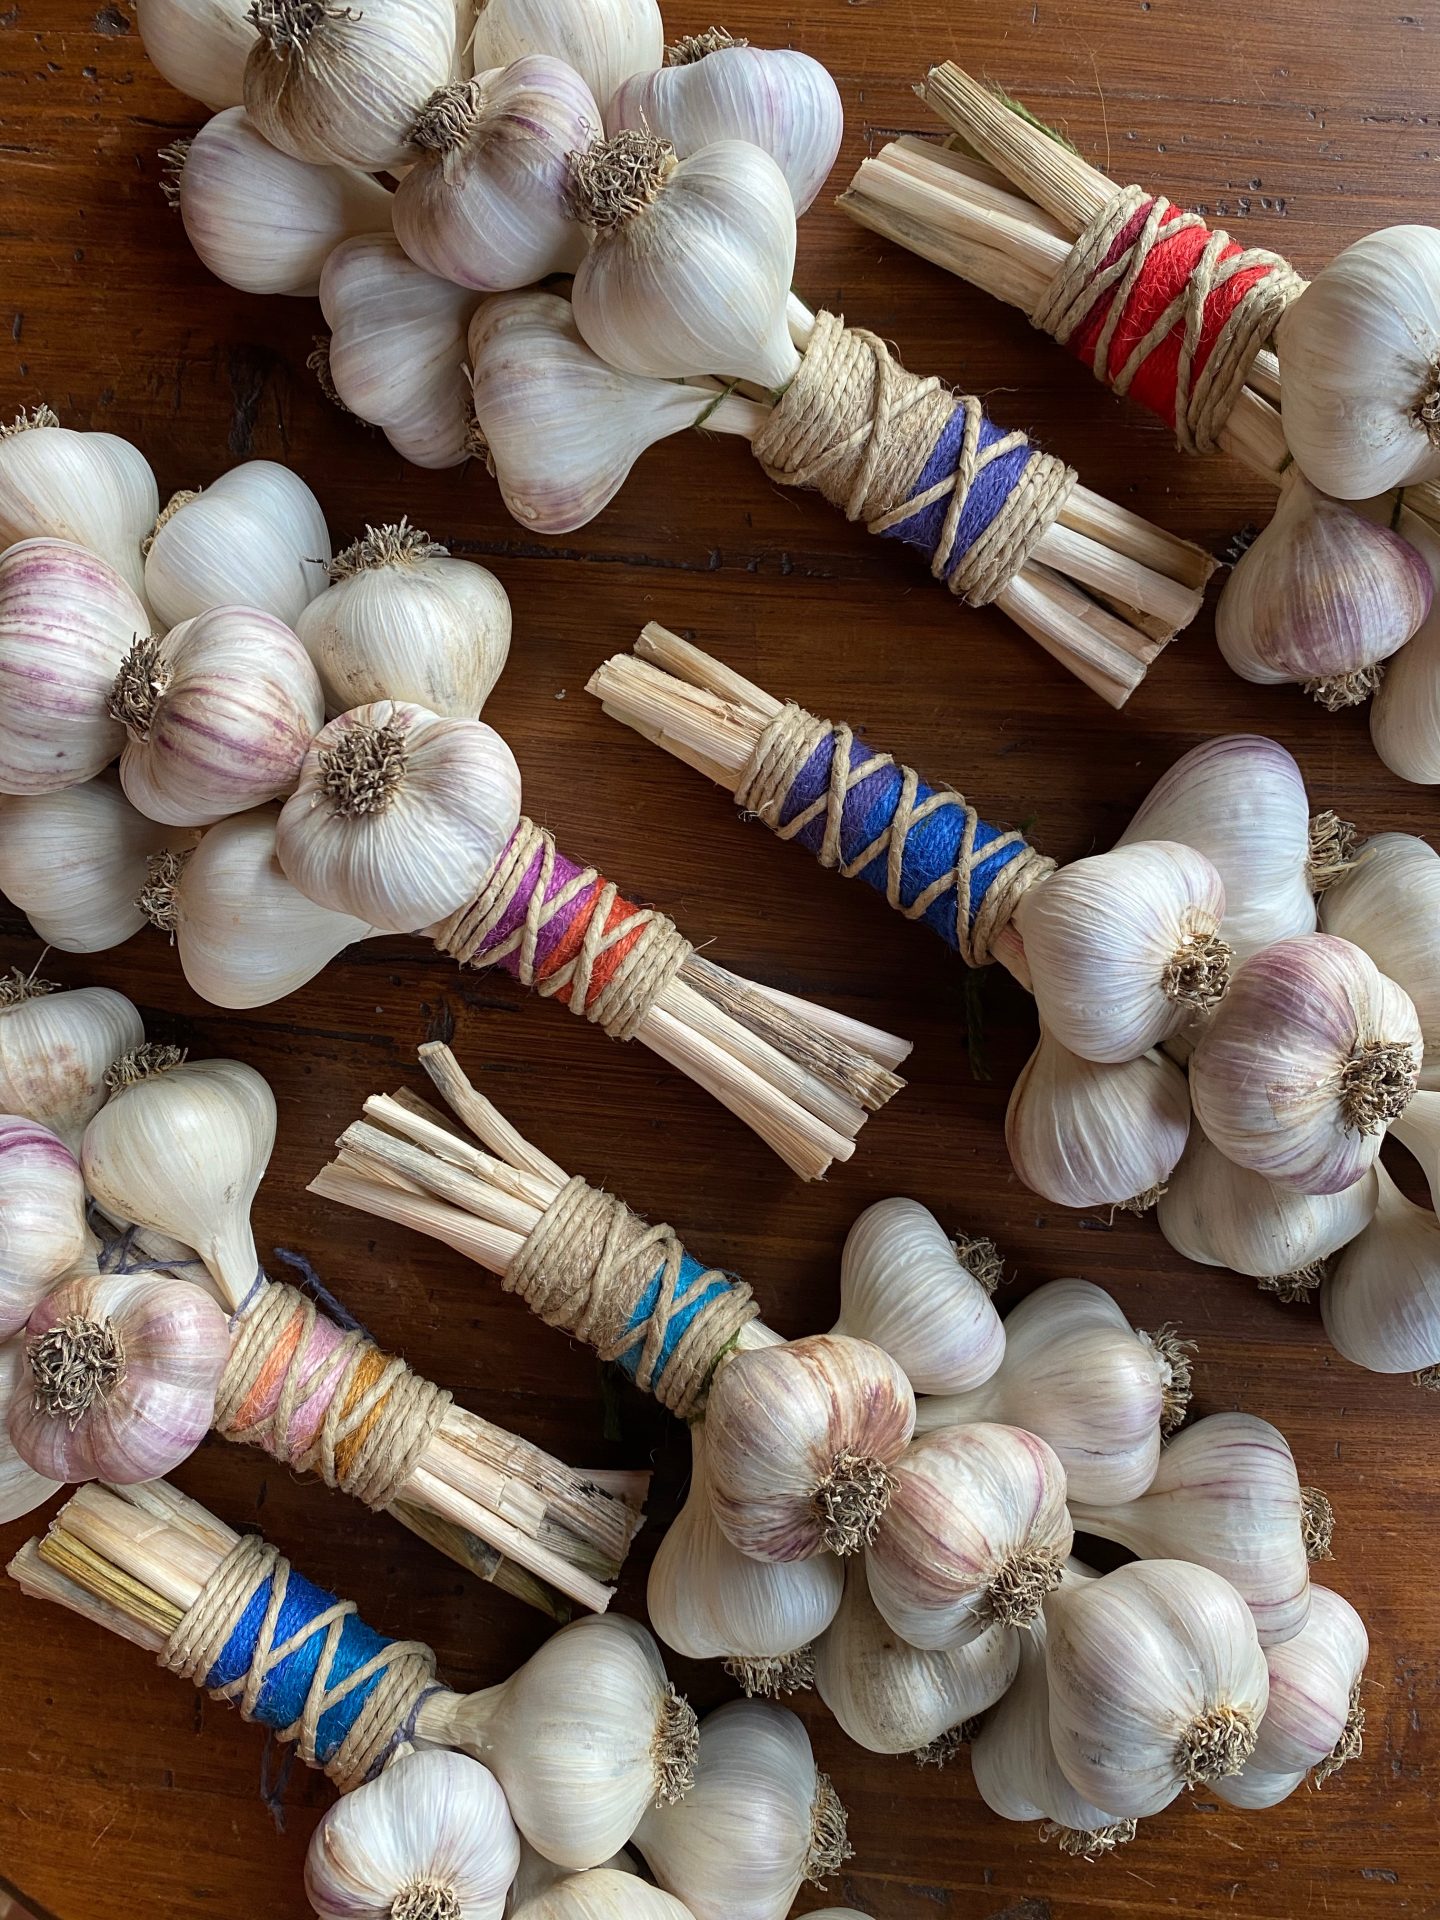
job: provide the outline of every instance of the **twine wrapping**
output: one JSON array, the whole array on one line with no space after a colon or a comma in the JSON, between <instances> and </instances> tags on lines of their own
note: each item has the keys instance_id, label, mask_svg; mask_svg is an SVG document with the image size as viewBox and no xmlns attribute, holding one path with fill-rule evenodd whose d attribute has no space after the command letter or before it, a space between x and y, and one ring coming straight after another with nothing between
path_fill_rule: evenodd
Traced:
<instances>
[{"instance_id":1,"label":"twine wrapping","mask_svg":"<svg viewBox=\"0 0 1440 1920\"><path fill-rule=\"evenodd\" d=\"M373 1776L413 1734L419 1705L435 1689L433 1652L420 1642L386 1640L358 1619L356 1608L302 1579L273 1545L245 1535L218 1566L159 1654L159 1664L238 1708L245 1719L271 1727L282 1741L293 1742L305 1764L323 1769L344 1792Z\"/></svg>"},{"instance_id":2,"label":"twine wrapping","mask_svg":"<svg viewBox=\"0 0 1440 1920\"><path fill-rule=\"evenodd\" d=\"M813 487L873 534L899 539L927 553L933 574L974 607L991 602L1021 569L1064 505L1077 476L1064 463L1035 449L1021 431L1005 432L989 421L978 398L954 394L935 378L920 378L901 367L880 338L821 311L798 373L752 443L767 476L782 484Z\"/></svg>"},{"instance_id":3,"label":"twine wrapping","mask_svg":"<svg viewBox=\"0 0 1440 1920\"><path fill-rule=\"evenodd\" d=\"M698 1409L717 1365L758 1310L747 1284L691 1259L669 1225L648 1225L616 1198L576 1177L570 1180L540 1218L502 1280L507 1291L516 1292L545 1323L585 1341L604 1359L616 1361L636 1383L682 1419Z\"/></svg>"},{"instance_id":4,"label":"twine wrapping","mask_svg":"<svg viewBox=\"0 0 1440 1920\"><path fill-rule=\"evenodd\" d=\"M391 1505L440 1428L453 1396L410 1370L402 1359L382 1353L361 1329L344 1330L294 1288L264 1280L250 1308L234 1321L230 1356L217 1395L213 1427L231 1442L257 1445L283 1464L314 1472L377 1511Z\"/></svg>"},{"instance_id":5,"label":"twine wrapping","mask_svg":"<svg viewBox=\"0 0 1440 1920\"><path fill-rule=\"evenodd\" d=\"M1307 284L1283 258L1263 248L1244 248L1203 220L1136 186L1121 189L1082 232L1031 316L1034 325L1050 333L1120 395L1129 393L1172 426L1182 451L1212 452L1255 359L1285 308Z\"/></svg>"},{"instance_id":6,"label":"twine wrapping","mask_svg":"<svg viewBox=\"0 0 1440 1920\"><path fill-rule=\"evenodd\" d=\"M1055 863L1030 846L1021 832L987 826L959 793L931 788L912 770L858 742L849 726L834 726L789 702L763 732L734 798L785 840L795 840L844 877L862 879L908 919L925 921L972 967L985 965L1025 890L1054 870Z\"/></svg>"},{"instance_id":7,"label":"twine wrapping","mask_svg":"<svg viewBox=\"0 0 1440 1920\"><path fill-rule=\"evenodd\" d=\"M500 965L524 985L556 999L621 1041L634 1038L649 1011L684 965L692 949L671 920L659 912L630 903L592 867L580 868L558 853L551 833L523 818L476 900L430 932L438 948L462 964L478 967Z\"/></svg>"}]
</instances>

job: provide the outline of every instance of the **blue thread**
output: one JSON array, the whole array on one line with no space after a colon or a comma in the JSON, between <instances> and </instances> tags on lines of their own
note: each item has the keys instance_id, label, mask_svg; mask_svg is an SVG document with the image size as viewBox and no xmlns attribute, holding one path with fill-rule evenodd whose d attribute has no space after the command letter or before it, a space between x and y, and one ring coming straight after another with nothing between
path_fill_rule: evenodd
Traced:
<instances>
[{"instance_id":1,"label":"blue thread","mask_svg":"<svg viewBox=\"0 0 1440 1920\"><path fill-rule=\"evenodd\" d=\"M996 520L1036 450L1024 442L993 459L977 473L963 503L950 553L940 557L944 576L948 582L968 554ZM966 408L959 404L952 414L911 494L915 499L954 474L965 434ZM952 499L948 492L904 520L885 530L883 537L895 538L935 556ZM998 427L982 414L978 447L982 451L1007 436L1009 430Z\"/></svg>"},{"instance_id":2,"label":"blue thread","mask_svg":"<svg viewBox=\"0 0 1440 1920\"><path fill-rule=\"evenodd\" d=\"M655 1366L652 1385L657 1387L683 1336L699 1312L730 1289L727 1278L703 1267L687 1253L683 1253L675 1291L674 1303ZM638 1301L629 1321L627 1330L639 1330L642 1337L617 1357L617 1363L632 1380L636 1377L645 1346L644 1329L659 1302L664 1273L663 1264ZM708 1285L697 1291L701 1280L708 1280Z\"/></svg>"},{"instance_id":3,"label":"blue thread","mask_svg":"<svg viewBox=\"0 0 1440 1920\"><path fill-rule=\"evenodd\" d=\"M177 1273L198 1269L204 1270L205 1263L197 1258L186 1260L159 1260L137 1251L139 1228L133 1224L118 1231L91 1200L86 1209L87 1223L101 1244L96 1263L103 1273L124 1276L148 1272Z\"/></svg>"},{"instance_id":4,"label":"blue thread","mask_svg":"<svg viewBox=\"0 0 1440 1920\"><path fill-rule=\"evenodd\" d=\"M304 1255L276 1246L273 1250L276 1257L300 1273L309 1290L332 1319L346 1331L360 1332L367 1340L374 1340L367 1329L324 1285L315 1269Z\"/></svg>"}]
</instances>

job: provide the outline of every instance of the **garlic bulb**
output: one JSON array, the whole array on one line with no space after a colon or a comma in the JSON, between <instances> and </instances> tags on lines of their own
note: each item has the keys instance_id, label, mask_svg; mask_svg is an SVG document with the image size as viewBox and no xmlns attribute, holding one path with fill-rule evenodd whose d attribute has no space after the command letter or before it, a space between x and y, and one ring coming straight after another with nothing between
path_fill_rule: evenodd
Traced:
<instances>
[{"instance_id":1,"label":"garlic bulb","mask_svg":"<svg viewBox=\"0 0 1440 1920\"><path fill-rule=\"evenodd\" d=\"M152 527L159 503L154 476L144 456L128 442L110 434L66 429L48 407L20 413L9 427L0 428L0 548L41 536L78 544L107 561L137 594L143 593L142 541Z\"/></svg>"},{"instance_id":2,"label":"garlic bulb","mask_svg":"<svg viewBox=\"0 0 1440 1920\"><path fill-rule=\"evenodd\" d=\"M177 851L193 842L194 834L150 821L127 801L116 773L108 770L87 782L53 792L0 797L0 889L27 917L38 938L64 952L98 952L122 943L145 924L145 916L136 903L151 858L167 849Z\"/></svg>"},{"instance_id":3,"label":"garlic bulb","mask_svg":"<svg viewBox=\"0 0 1440 1920\"><path fill-rule=\"evenodd\" d=\"M1375 668L1409 641L1429 614L1434 592L1429 567L1422 555L1400 535L1319 493L1296 471L1284 483L1274 517L1231 571L1217 608L1216 633L1222 656L1241 678L1259 684L1299 683L1331 710L1362 701L1375 689Z\"/></svg>"},{"instance_id":4,"label":"garlic bulb","mask_svg":"<svg viewBox=\"0 0 1440 1920\"><path fill-rule=\"evenodd\" d=\"M215 111L242 103L244 66L256 34L247 17L248 0L137 0L136 23L149 60L169 84Z\"/></svg>"},{"instance_id":5,"label":"garlic bulb","mask_svg":"<svg viewBox=\"0 0 1440 1920\"><path fill-rule=\"evenodd\" d=\"M324 722L324 704L319 678L302 644L284 623L252 608L222 607L186 620L161 640L139 639L125 657L110 694L111 713L124 724L128 738L120 762L120 779L128 799L147 817L172 825L202 827L292 791L311 740Z\"/></svg>"},{"instance_id":6,"label":"garlic bulb","mask_svg":"<svg viewBox=\"0 0 1440 1920\"><path fill-rule=\"evenodd\" d=\"M1070 1508L1076 1528L1116 1542L1147 1558L1193 1562L1225 1577L1250 1607L1262 1647L1281 1644L1303 1628L1310 1608L1308 1558L1328 1553L1329 1507L1300 1486L1293 1457L1282 1435L1269 1422L1235 1411L1210 1415L1179 1432L1161 1454L1155 1476L1147 1492L1122 1503L1101 1504L1071 1497Z\"/></svg>"},{"instance_id":7,"label":"garlic bulb","mask_svg":"<svg viewBox=\"0 0 1440 1920\"><path fill-rule=\"evenodd\" d=\"M15 1449L9 1437L8 1420L9 1409L17 1397L26 1391L23 1336L0 1343L0 1526L22 1518L46 1502L63 1484L36 1473Z\"/></svg>"},{"instance_id":8,"label":"garlic bulb","mask_svg":"<svg viewBox=\"0 0 1440 1920\"><path fill-rule=\"evenodd\" d=\"M1133 1499L1151 1486L1161 1454L1160 1440L1183 1421L1190 1398L1190 1348L1166 1327L1153 1336L1133 1329L1111 1294L1083 1279L1062 1279L1043 1285L1015 1307L1004 1322L1006 1345L1000 1368L989 1380L971 1391L920 1401L916 1427L922 1432L980 1421L997 1421L1038 1433L1063 1464L1071 1503L1089 1501L1108 1505Z\"/></svg>"},{"instance_id":9,"label":"garlic bulb","mask_svg":"<svg viewBox=\"0 0 1440 1920\"><path fill-rule=\"evenodd\" d=\"M692 1425L693 1473L685 1504L659 1543L647 1583L647 1611L656 1634L672 1650L690 1659L724 1659L750 1694L789 1691L809 1680L809 1648L835 1617L845 1580L840 1562L829 1553L783 1562L757 1559L740 1552L724 1535L713 1508L705 1459L705 1425Z\"/></svg>"},{"instance_id":10,"label":"garlic bulb","mask_svg":"<svg viewBox=\"0 0 1440 1920\"><path fill-rule=\"evenodd\" d=\"M448 550L402 519L398 524L370 528L331 563L332 585L304 610L295 629L320 675L327 708L332 714L387 698L413 702L447 718L476 719L508 658L511 635L511 606L501 582L482 565L451 557Z\"/></svg>"},{"instance_id":11,"label":"garlic bulb","mask_svg":"<svg viewBox=\"0 0 1440 1920\"><path fill-rule=\"evenodd\" d=\"M18 1332L53 1283L76 1264L92 1243L85 1221L85 1192L74 1155L53 1132L22 1115L0 1112L0 1341Z\"/></svg>"},{"instance_id":12,"label":"garlic bulb","mask_svg":"<svg viewBox=\"0 0 1440 1920\"><path fill-rule=\"evenodd\" d=\"M1369 717L1372 742L1383 763L1401 778L1422 785L1440 784L1440 612L1433 611L1431 616L1406 646L1387 663L1384 677L1370 705ZM1432 558L1432 578L1436 569Z\"/></svg>"},{"instance_id":13,"label":"garlic bulb","mask_svg":"<svg viewBox=\"0 0 1440 1920\"><path fill-rule=\"evenodd\" d=\"M230 469L202 492L177 494L168 505L149 546L145 571L146 591L159 616L171 627L217 607L255 608L293 628L302 610L326 585L332 548L323 513L312 491L296 473L271 461L255 460Z\"/></svg>"},{"instance_id":14,"label":"garlic bulb","mask_svg":"<svg viewBox=\"0 0 1440 1920\"><path fill-rule=\"evenodd\" d=\"M648 1807L677 1801L689 1791L694 1775L697 1742L695 1714L670 1686L654 1640L645 1627L617 1615L592 1615L573 1622L550 1639L504 1683L468 1697L440 1693L426 1702L417 1726L425 1742L456 1747L491 1767L504 1789L516 1825L533 1847L558 1865L578 1869L596 1866L624 1846Z\"/></svg>"},{"instance_id":15,"label":"garlic bulb","mask_svg":"<svg viewBox=\"0 0 1440 1920\"><path fill-rule=\"evenodd\" d=\"M1206 856L1221 876L1226 907L1218 930L1239 961L1277 940L1315 931L1316 912L1310 864L1311 832L1310 806L1300 769L1286 748L1261 735L1230 735L1207 740L1175 762L1150 791L1117 844L1159 840L1183 843Z\"/></svg>"},{"instance_id":16,"label":"garlic bulb","mask_svg":"<svg viewBox=\"0 0 1440 1920\"><path fill-rule=\"evenodd\" d=\"M191 246L207 269L224 283L247 293L312 297L318 289L326 257L334 247L352 235L390 229L392 194L364 173L346 167L312 164L271 144L244 108L236 104L217 114L189 141L164 151L170 170L166 194L179 211Z\"/></svg>"},{"instance_id":17,"label":"garlic bulb","mask_svg":"<svg viewBox=\"0 0 1440 1920\"><path fill-rule=\"evenodd\" d=\"M211 1426L217 1386L230 1354L228 1317L205 1290L184 1279L151 1273L106 1275L95 1271L75 1273L45 1297L30 1316L25 1341L26 1376L9 1409L11 1443L35 1470L48 1478L69 1482L98 1479L123 1486L159 1478L189 1457Z\"/></svg>"},{"instance_id":18,"label":"garlic bulb","mask_svg":"<svg viewBox=\"0 0 1440 1920\"><path fill-rule=\"evenodd\" d=\"M1047 1673L1050 1692L1050 1729L1060 1767L1076 1792L1121 1820L1159 1812L1184 1789L1236 1773L1252 1753L1268 1697L1268 1673L1253 1621L1240 1596L1218 1574L1172 1559L1131 1562L1097 1580L1068 1582L1046 1603Z\"/></svg>"},{"instance_id":19,"label":"garlic bulb","mask_svg":"<svg viewBox=\"0 0 1440 1920\"><path fill-rule=\"evenodd\" d=\"M1221 876L1204 855L1176 842L1134 843L1069 864L1023 894L1014 921L1023 941L1042 1024L1081 1058L1103 1063L1133 1060L1180 1029L1194 1012L1208 1012L1226 991L1230 952L1218 931L1226 906Z\"/></svg>"},{"instance_id":20,"label":"garlic bulb","mask_svg":"<svg viewBox=\"0 0 1440 1920\"><path fill-rule=\"evenodd\" d=\"M1320 920L1324 932L1349 941L1366 952L1383 974L1399 985L1412 1000L1426 1044L1419 1082L1421 1089L1440 1090L1440 856L1422 839L1408 834L1382 834L1366 842L1348 869L1322 898Z\"/></svg>"},{"instance_id":21,"label":"garlic bulb","mask_svg":"<svg viewBox=\"0 0 1440 1920\"><path fill-rule=\"evenodd\" d=\"M21 1115L57 1136L72 1156L78 1156L85 1129L106 1098L104 1075L113 1062L144 1042L144 1027L137 1009L123 994L100 986L58 991L48 983L17 972L0 982L0 1112Z\"/></svg>"},{"instance_id":22,"label":"garlic bulb","mask_svg":"<svg viewBox=\"0 0 1440 1920\"><path fill-rule=\"evenodd\" d=\"M1157 1222L1168 1243L1181 1255L1202 1265L1225 1268L1259 1280L1263 1289L1289 1302L1306 1297L1319 1285L1325 1262L1364 1229L1375 1211L1379 1190L1373 1167L1349 1187L1332 1194L1308 1195L1291 1186L1278 1185L1226 1158L1197 1128L1157 1207Z\"/></svg>"},{"instance_id":23,"label":"garlic bulb","mask_svg":"<svg viewBox=\"0 0 1440 1920\"><path fill-rule=\"evenodd\" d=\"M650 132L671 145L682 158L717 140L745 140L767 152L777 162L790 188L798 216L814 202L835 161L843 134L843 108L837 86L826 68L806 54L788 49L761 49L714 29L683 39L668 50L666 66L633 74L616 92L605 115L608 133L626 128Z\"/></svg>"},{"instance_id":24,"label":"garlic bulb","mask_svg":"<svg viewBox=\"0 0 1440 1920\"><path fill-rule=\"evenodd\" d=\"M634 1873L602 1868L567 1877L511 1909L511 1920L692 1920L688 1909L670 1894L637 1878Z\"/></svg>"},{"instance_id":25,"label":"garlic bulb","mask_svg":"<svg viewBox=\"0 0 1440 1920\"><path fill-rule=\"evenodd\" d=\"M0 560L0 794L49 793L91 779L119 752L124 734L107 709L109 688L133 640L149 631L150 617L137 597L110 564L75 544L49 538L33 538L8 548Z\"/></svg>"},{"instance_id":26,"label":"garlic bulb","mask_svg":"<svg viewBox=\"0 0 1440 1920\"><path fill-rule=\"evenodd\" d=\"M554 273L574 272L585 252L585 234L569 208L569 156L596 134L601 111L579 74L560 60L533 53L500 70L443 90L428 103L414 130L421 157L400 182L394 209L396 235L409 257L425 271L460 286L490 293L516 289Z\"/></svg>"},{"instance_id":27,"label":"garlic bulb","mask_svg":"<svg viewBox=\"0 0 1440 1920\"><path fill-rule=\"evenodd\" d=\"M501 736L482 721L444 718L406 701L381 701L343 713L318 733L306 756L296 791L283 807L277 830L277 853L286 875L308 897L335 912L353 914L378 928L407 933L434 924L473 897L519 822L520 778L513 756Z\"/></svg>"},{"instance_id":28,"label":"garlic bulb","mask_svg":"<svg viewBox=\"0 0 1440 1920\"><path fill-rule=\"evenodd\" d=\"M1282 372L1284 428L1287 442L1303 470L1316 485L1344 499L1366 499L1399 486L1440 476L1440 232L1426 226L1401 225L1373 232L1335 256L1282 315L1276 334Z\"/></svg>"},{"instance_id":29,"label":"garlic bulb","mask_svg":"<svg viewBox=\"0 0 1440 1920\"><path fill-rule=\"evenodd\" d=\"M840 1314L831 1332L872 1341L901 1365L917 1395L959 1392L989 1379L1003 1358L1006 1335L990 1298L1004 1271L992 1241L949 1238L933 1215L913 1199L893 1198L874 1203L858 1217L847 1237L841 1259Z\"/></svg>"},{"instance_id":30,"label":"garlic bulb","mask_svg":"<svg viewBox=\"0 0 1440 1920\"><path fill-rule=\"evenodd\" d=\"M850 1856L844 1810L828 1777L817 1771L805 1727L790 1711L760 1701L740 1701L719 1708L701 1723L696 1783L684 1800L647 1810L633 1839L659 1884L683 1903L695 1920L782 1920L805 1881L818 1885Z\"/></svg>"},{"instance_id":31,"label":"garlic bulb","mask_svg":"<svg viewBox=\"0 0 1440 1920\"><path fill-rule=\"evenodd\" d=\"M506 66L524 54L552 55L576 69L601 109L606 107L623 79L659 66L664 55L664 30L657 0L589 0L581 7L569 0L479 0L472 44L474 70L479 73Z\"/></svg>"},{"instance_id":32,"label":"garlic bulb","mask_svg":"<svg viewBox=\"0 0 1440 1920\"><path fill-rule=\"evenodd\" d=\"M1152 1206L1182 1154L1190 1129L1190 1099L1184 1076L1171 1060L1152 1050L1133 1061L1101 1064L1087 1061L1070 1051L1042 1025L1038 1044L1014 1085L1006 1113L1006 1142L1015 1171L1030 1189L1053 1203L1078 1208L1119 1207L1139 1214Z\"/></svg>"},{"instance_id":33,"label":"garlic bulb","mask_svg":"<svg viewBox=\"0 0 1440 1920\"><path fill-rule=\"evenodd\" d=\"M232 1307L238 1307L253 1289L259 1267L248 1210L273 1150L276 1122L275 1100L265 1080L250 1067L230 1059L185 1061L174 1048L146 1046L116 1063L107 1077L114 1091L86 1129L81 1158L86 1186L99 1204L115 1217L169 1234L195 1250Z\"/></svg>"},{"instance_id":34,"label":"garlic bulb","mask_svg":"<svg viewBox=\"0 0 1440 1920\"><path fill-rule=\"evenodd\" d=\"M921 1434L894 1468L895 1490L873 1543L865 1551L871 1595L885 1620L911 1647L936 1649L961 1647L994 1625L1023 1626L1036 1617L1046 1594L1057 1584L1074 1536L1065 1501L1065 1471L1052 1449L1039 1436L1008 1426L985 1423Z\"/></svg>"},{"instance_id":35,"label":"garlic bulb","mask_svg":"<svg viewBox=\"0 0 1440 1920\"><path fill-rule=\"evenodd\" d=\"M997 1623L958 1649L925 1651L909 1647L885 1622L871 1598L863 1565L853 1560L847 1568L844 1597L835 1619L816 1646L816 1688L848 1736L867 1751L884 1754L915 1753L935 1745L939 1759L945 1736L998 1701L1017 1675L1020 1633Z\"/></svg>"},{"instance_id":36,"label":"garlic bulb","mask_svg":"<svg viewBox=\"0 0 1440 1920\"><path fill-rule=\"evenodd\" d=\"M511 1920L530 1902L566 1883L585 1878L547 1860L525 1841L522 1835L519 1845L519 1864L508 1894L507 1920ZM635 1876L638 1872L636 1861L630 1853L623 1850L598 1868L585 1871L590 1876L607 1873Z\"/></svg>"},{"instance_id":37,"label":"garlic bulb","mask_svg":"<svg viewBox=\"0 0 1440 1920\"><path fill-rule=\"evenodd\" d=\"M1341 1251L1321 1290L1321 1308L1327 1334L1340 1353L1357 1365L1383 1374L1427 1370L1440 1362L1440 1223L1433 1212L1410 1203L1401 1193L1382 1164L1377 1162L1378 1202L1372 1221Z\"/></svg>"},{"instance_id":38,"label":"garlic bulb","mask_svg":"<svg viewBox=\"0 0 1440 1920\"><path fill-rule=\"evenodd\" d=\"M741 140L720 140L677 162L674 150L649 133L623 132L574 157L573 206L592 233L591 249L578 266L572 294L576 323L587 344L609 364L628 373L678 379L709 374L752 381L777 390L792 380L800 362L786 322L795 254L795 209L785 177L769 155Z\"/></svg>"},{"instance_id":39,"label":"garlic bulb","mask_svg":"<svg viewBox=\"0 0 1440 1920\"><path fill-rule=\"evenodd\" d=\"M306 1859L305 1892L320 1920L500 1920L519 1858L519 1842L502 1790L488 1769L463 1755L445 1751L421 1751L405 1755L327 1809L312 1838Z\"/></svg>"},{"instance_id":40,"label":"garlic bulb","mask_svg":"<svg viewBox=\"0 0 1440 1920\"><path fill-rule=\"evenodd\" d=\"M329 376L342 403L361 419L381 428L397 451L417 465L438 470L459 465L471 456L471 408L466 370L466 328L475 304L473 293L437 279L413 263L390 232L361 235L341 242L327 258L320 278L319 297L331 334L328 351Z\"/></svg>"},{"instance_id":41,"label":"garlic bulb","mask_svg":"<svg viewBox=\"0 0 1440 1920\"><path fill-rule=\"evenodd\" d=\"M914 1396L902 1370L888 1354L867 1341L822 1335L732 1354L717 1371L706 1405L705 1454L712 1504L723 1532L745 1554L778 1561L802 1559L824 1551L852 1554L871 1539L894 1486L890 1469L910 1441L915 1419Z\"/></svg>"},{"instance_id":42,"label":"garlic bulb","mask_svg":"<svg viewBox=\"0 0 1440 1920\"><path fill-rule=\"evenodd\" d=\"M1231 1805L1252 1808L1273 1806L1299 1786L1312 1768L1317 1786L1361 1753L1365 1714L1358 1695L1370 1644L1363 1621L1346 1599L1323 1587L1314 1587L1310 1617L1299 1635L1266 1653L1270 1695L1253 1754L1239 1773L1212 1783L1217 1796Z\"/></svg>"},{"instance_id":43,"label":"garlic bulb","mask_svg":"<svg viewBox=\"0 0 1440 1920\"><path fill-rule=\"evenodd\" d=\"M1384 1129L1403 1112L1417 1084L1423 1038L1411 1001L1357 946L1320 933L1277 942L1245 961L1199 1042L1190 1065L1190 1092L1196 1116L1213 1144L1227 1157L1277 1183L1315 1194L1338 1193L1356 1182L1376 1159Z\"/></svg>"}]
</instances>

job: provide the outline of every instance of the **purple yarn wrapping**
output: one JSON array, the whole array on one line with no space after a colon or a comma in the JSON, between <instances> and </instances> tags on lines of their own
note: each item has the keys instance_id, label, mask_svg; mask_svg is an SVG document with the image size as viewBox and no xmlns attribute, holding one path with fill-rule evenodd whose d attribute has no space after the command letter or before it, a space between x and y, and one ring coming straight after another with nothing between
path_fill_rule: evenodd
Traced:
<instances>
[{"instance_id":1,"label":"purple yarn wrapping","mask_svg":"<svg viewBox=\"0 0 1440 1920\"><path fill-rule=\"evenodd\" d=\"M951 550L940 559L947 583L998 516L1036 451L1024 441L990 461L977 475L964 501ZM954 473L966 430L966 407L956 406L911 494L916 498ZM884 537L897 538L933 557L943 536L945 517L951 504L951 495L945 494L885 531ZM982 451L1005 437L1009 430L1000 428L982 415L978 444Z\"/></svg>"}]
</instances>

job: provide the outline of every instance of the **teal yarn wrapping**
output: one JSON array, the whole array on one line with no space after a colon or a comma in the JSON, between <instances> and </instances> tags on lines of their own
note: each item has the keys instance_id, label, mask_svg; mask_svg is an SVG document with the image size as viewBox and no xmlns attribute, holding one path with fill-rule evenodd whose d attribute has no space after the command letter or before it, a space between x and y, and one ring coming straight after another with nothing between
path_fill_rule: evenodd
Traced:
<instances>
[{"instance_id":1,"label":"teal yarn wrapping","mask_svg":"<svg viewBox=\"0 0 1440 1920\"><path fill-rule=\"evenodd\" d=\"M706 1269L687 1252L682 1252L679 1277L674 1290L674 1303L664 1323L658 1355L653 1368L651 1387L659 1396L664 1377L689 1330L702 1310L734 1290L730 1277L714 1269ZM661 1299L666 1267L662 1263L632 1312L627 1329L639 1336L615 1360L630 1379L636 1380L645 1345L645 1333Z\"/></svg>"}]
</instances>

